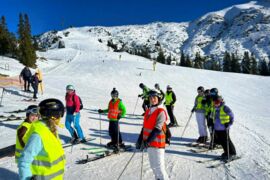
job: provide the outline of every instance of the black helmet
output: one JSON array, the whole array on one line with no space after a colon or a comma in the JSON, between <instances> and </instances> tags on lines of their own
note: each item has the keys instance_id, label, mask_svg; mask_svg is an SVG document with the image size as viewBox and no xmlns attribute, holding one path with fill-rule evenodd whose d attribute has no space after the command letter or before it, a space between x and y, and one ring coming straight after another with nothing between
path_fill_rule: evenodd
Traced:
<instances>
[{"instance_id":1,"label":"black helmet","mask_svg":"<svg viewBox=\"0 0 270 180\"><path fill-rule=\"evenodd\" d=\"M210 91L210 93L213 97L213 95L216 96L218 95L218 89L216 88L212 88Z\"/></svg>"},{"instance_id":2,"label":"black helmet","mask_svg":"<svg viewBox=\"0 0 270 180\"><path fill-rule=\"evenodd\" d=\"M144 88L146 86L142 83L140 83L139 86L140 88Z\"/></svg>"},{"instance_id":3,"label":"black helmet","mask_svg":"<svg viewBox=\"0 0 270 180\"><path fill-rule=\"evenodd\" d=\"M151 97L155 96L159 98L160 101L160 95L157 91L153 90L151 90L148 92L148 96Z\"/></svg>"},{"instance_id":4,"label":"black helmet","mask_svg":"<svg viewBox=\"0 0 270 180\"><path fill-rule=\"evenodd\" d=\"M200 86L197 88L197 92L198 91L204 92L204 87Z\"/></svg>"},{"instance_id":5,"label":"black helmet","mask_svg":"<svg viewBox=\"0 0 270 180\"><path fill-rule=\"evenodd\" d=\"M208 89L207 88L204 92L205 95L210 95L210 90Z\"/></svg>"},{"instance_id":6,"label":"black helmet","mask_svg":"<svg viewBox=\"0 0 270 180\"><path fill-rule=\"evenodd\" d=\"M49 118L53 117L57 118L62 117L64 116L65 108L63 104L60 100L51 98L52 99L46 99L40 102L38 106L39 106L39 111L42 117L46 117Z\"/></svg>"},{"instance_id":7,"label":"black helmet","mask_svg":"<svg viewBox=\"0 0 270 180\"><path fill-rule=\"evenodd\" d=\"M31 105L27 107L26 110L26 114L27 118L30 114L38 114L38 106L36 105Z\"/></svg>"},{"instance_id":8,"label":"black helmet","mask_svg":"<svg viewBox=\"0 0 270 180\"><path fill-rule=\"evenodd\" d=\"M157 83L154 85L155 89L160 90L160 87L158 83Z\"/></svg>"},{"instance_id":9,"label":"black helmet","mask_svg":"<svg viewBox=\"0 0 270 180\"><path fill-rule=\"evenodd\" d=\"M113 88L113 90L111 92L111 96L114 97L118 97L119 94L117 90L115 89L117 88Z\"/></svg>"}]
</instances>

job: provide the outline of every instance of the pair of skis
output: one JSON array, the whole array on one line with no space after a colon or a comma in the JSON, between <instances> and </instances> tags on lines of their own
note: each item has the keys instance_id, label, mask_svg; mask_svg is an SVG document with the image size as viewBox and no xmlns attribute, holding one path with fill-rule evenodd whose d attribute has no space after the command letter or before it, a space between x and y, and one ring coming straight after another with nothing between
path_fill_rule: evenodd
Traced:
<instances>
[{"instance_id":1,"label":"pair of skis","mask_svg":"<svg viewBox=\"0 0 270 180\"><path fill-rule=\"evenodd\" d=\"M81 144L81 143L79 140L78 142L72 143L68 142L70 143L66 143L61 146L64 148L65 148L76 145ZM96 140L95 139L97 138L86 138L85 140L87 141L82 144L89 142L90 141Z\"/></svg>"},{"instance_id":2,"label":"pair of skis","mask_svg":"<svg viewBox=\"0 0 270 180\"><path fill-rule=\"evenodd\" d=\"M89 162L95 161L106 157L118 154L121 152L133 151L133 150L132 146L128 145L124 147L120 147L117 149L110 149L106 147L98 148L80 148L83 150L89 150L89 154L93 154L96 156L92 157L89 157L89 155L86 156L86 158L79 160L75 163L80 164L85 164Z\"/></svg>"},{"instance_id":3,"label":"pair of skis","mask_svg":"<svg viewBox=\"0 0 270 180\"><path fill-rule=\"evenodd\" d=\"M222 165L228 164L233 161L240 159L241 159L241 156L235 156L235 157L227 159L222 159L224 158L218 157L202 161L201 160L195 161L198 163L213 163L211 162L215 163L211 165L206 168L216 168Z\"/></svg>"}]
</instances>

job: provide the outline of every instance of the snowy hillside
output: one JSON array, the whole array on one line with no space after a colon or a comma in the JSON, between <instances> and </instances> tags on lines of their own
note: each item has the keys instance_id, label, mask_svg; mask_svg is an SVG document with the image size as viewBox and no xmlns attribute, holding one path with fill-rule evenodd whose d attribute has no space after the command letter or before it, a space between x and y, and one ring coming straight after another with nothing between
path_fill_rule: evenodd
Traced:
<instances>
[{"instance_id":1,"label":"snowy hillside","mask_svg":"<svg viewBox=\"0 0 270 180\"><path fill-rule=\"evenodd\" d=\"M117 179L133 152L123 153L83 165L79 165L75 163L78 159L85 158L88 152L81 147L97 147L100 142L99 122L101 121L102 144L109 142L107 117L103 115L100 117L95 110L99 108L106 108L110 99L110 93L113 87L117 88L123 101L127 108L127 117L121 120L121 132L125 143L134 145L142 125L142 117L132 116L138 95L142 90L137 86L142 82L151 88L158 82L164 91L167 84L171 85L177 97L175 112L178 121L181 127L172 129L173 136L171 145L166 150L166 169L170 178L174 180L185 179L195 180L200 179L256 179L261 180L270 178L270 159L269 155L270 149L269 131L270 123L269 112L270 90L270 79L266 77L231 73L225 73L157 64L157 70L152 72L152 63L146 59L125 53L117 53L107 48L106 44L97 42L99 37L92 33L86 33L90 28L69 29L70 33L67 37L63 36L66 48L62 49L54 48L45 52L38 52L38 56L43 58L38 63L39 67L43 72L45 87L45 94L39 97L39 101L46 98L53 97L64 100L66 84L73 84L83 101L84 108L81 112L81 122L84 133L88 136L98 138L90 143L77 145L72 148L64 148L67 160L65 178L69 180L78 179L100 179L104 180ZM187 144L195 140L198 136L195 117L192 117L191 122L183 138L180 139L185 124L190 115L190 111L193 105L197 87L201 85L206 88L217 87L228 105L233 111L236 119L231 131L231 137L236 147L237 153L243 158L233 162L228 166L223 166L213 169L208 168L212 162L198 164L197 160L206 160L220 155L223 151L217 150L206 153L196 154L189 151ZM27 107L30 103L21 100L30 94L24 94L17 88L12 88L4 96L0 113L8 116L9 112ZM17 126L21 121L0 122L0 135L1 139L0 148L2 148L15 143L15 135ZM13 157L0 158L0 180L17 179L17 169ZM140 179L142 152L136 152L135 156L120 179ZM143 166L143 179L154 179L147 157L145 152ZM4 59L6 63L9 62L11 75L19 74L22 66L11 59ZM70 140L67 129L59 129L62 142ZM140 99L134 114L142 114L141 101ZM6 70L1 69L0 73L5 74ZM23 116L24 112L18 115ZM121 54L121 60L118 59Z\"/></svg>"},{"instance_id":2,"label":"snowy hillside","mask_svg":"<svg viewBox=\"0 0 270 180\"><path fill-rule=\"evenodd\" d=\"M93 27L73 28L58 32L52 31L41 36L41 41L45 47L50 43L51 48L56 48L59 40L64 40L66 36L72 36L73 32L79 31L88 35L98 37L105 45L109 39L118 46L118 50L124 50L134 54L135 49L140 49L146 47L150 50L152 57L157 57L157 53L160 48L164 50L166 56L173 55L179 62L181 50L192 57L198 52L204 56L222 58L225 51L236 53L241 57L246 50L254 54L256 58L261 60L265 59L269 59L270 50L269 46L270 42L270 1L251 1L250 3L232 6L220 11L209 13L191 22L177 23L165 23L159 22L146 25L139 25L112 27Z\"/></svg>"}]
</instances>

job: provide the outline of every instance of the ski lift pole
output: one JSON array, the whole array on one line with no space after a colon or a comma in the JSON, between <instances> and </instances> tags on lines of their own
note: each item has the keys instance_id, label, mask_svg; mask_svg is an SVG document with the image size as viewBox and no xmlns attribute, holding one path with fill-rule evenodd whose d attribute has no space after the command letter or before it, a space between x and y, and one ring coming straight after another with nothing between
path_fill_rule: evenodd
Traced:
<instances>
[{"instance_id":1,"label":"ski lift pole","mask_svg":"<svg viewBox=\"0 0 270 180\"><path fill-rule=\"evenodd\" d=\"M138 96L136 102L133 113L133 117L134 116L137 105L139 98Z\"/></svg>"},{"instance_id":2,"label":"ski lift pole","mask_svg":"<svg viewBox=\"0 0 270 180\"><path fill-rule=\"evenodd\" d=\"M191 115L190 115L188 120L183 131L181 137L180 135L180 139L182 139L187 127L188 126L192 116L193 112L191 112Z\"/></svg>"}]
</instances>

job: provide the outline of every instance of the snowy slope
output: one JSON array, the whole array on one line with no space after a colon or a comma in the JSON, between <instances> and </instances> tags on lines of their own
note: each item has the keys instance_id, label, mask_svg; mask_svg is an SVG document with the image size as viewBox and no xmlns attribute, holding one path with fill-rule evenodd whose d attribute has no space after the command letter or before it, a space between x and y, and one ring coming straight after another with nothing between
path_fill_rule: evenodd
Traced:
<instances>
[{"instance_id":1,"label":"snowy slope","mask_svg":"<svg viewBox=\"0 0 270 180\"><path fill-rule=\"evenodd\" d=\"M157 57L159 49L162 48L166 56L170 55L179 61L181 50L193 58L198 51L202 56L213 57L216 59L221 59L226 51L233 53L237 53L240 57L247 51L254 54L258 60L269 59L270 50L269 46L270 42L270 1L252 1L245 4L235 5L219 11L209 13L191 22L175 23L167 23L159 22L146 25L137 25L110 27L93 27L73 28L58 32L53 31L43 34L40 38L41 44L45 47L55 48L60 40L64 40L66 36L72 36L73 31L80 31L91 36L98 37L105 45L109 39L118 46L118 50L124 50L128 52L134 53L135 49L141 49L146 47L150 50L152 58ZM156 44L159 42L160 46Z\"/></svg>"},{"instance_id":2,"label":"snowy slope","mask_svg":"<svg viewBox=\"0 0 270 180\"><path fill-rule=\"evenodd\" d=\"M120 96L127 108L127 113L132 115L137 99L137 95L142 92L138 86L142 81L152 89L155 83L159 83L163 91L168 84L172 86L177 96L175 111L176 116L181 127L172 129L173 136L171 145L166 149L166 167L170 178L175 180L182 179L235 179L270 179L270 144L269 135L270 120L269 115L270 79L266 77L239 74L208 71L157 64L157 70L152 72L152 63L146 59L124 53L113 52L104 44L98 42L98 37L86 33L84 28L70 30L69 37L63 37L67 48L61 49L52 49L45 52L38 52L39 57L47 59L38 62L39 68L44 72L45 94L39 98L40 100L51 97L58 98L64 100L66 84L73 84L83 101L85 109L81 111L81 122L84 133L91 137L98 137L95 141L65 149L67 160L65 179L116 179L133 153L124 153L83 165L75 164L76 160L83 158L87 155L87 151L80 150L81 147L94 147L99 145L100 141L99 137L100 133L99 128L100 116L93 110L107 107L111 91L114 86L119 90ZM234 111L236 120L231 132L232 139L235 144L238 153L243 158L234 162L228 167L221 166L215 169L206 168L212 163L200 164L195 160L205 160L209 158L218 156L223 152L220 150L207 153L197 154L191 153L186 145L198 137L196 120L194 116L182 140L180 137L189 116L196 94L196 88L201 85L207 88L218 87L228 106ZM141 129L142 119L137 117L127 115L127 117L121 120L121 128L123 139L126 144L134 144ZM13 144L15 140L15 131L19 121L0 122L0 135L1 139L0 148ZM11 94L5 94L0 113L9 115L3 112L26 108L30 103L21 101L24 97L16 93ZM13 157L0 159L0 179L17 179L17 170ZM137 152L121 179L140 179L142 153ZM109 140L108 131L108 122L106 116L101 115L102 129L102 144L106 144ZM146 154L144 154L143 173L143 179L154 179ZM68 130L59 128L60 136L63 141L68 141L69 137ZM12 65L13 74L19 73L22 66L12 62L15 60L9 59ZM134 114L142 114L141 101L140 99ZM11 92L21 92L18 88ZM121 53L122 59L118 60Z\"/></svg>"}]
</instances>

